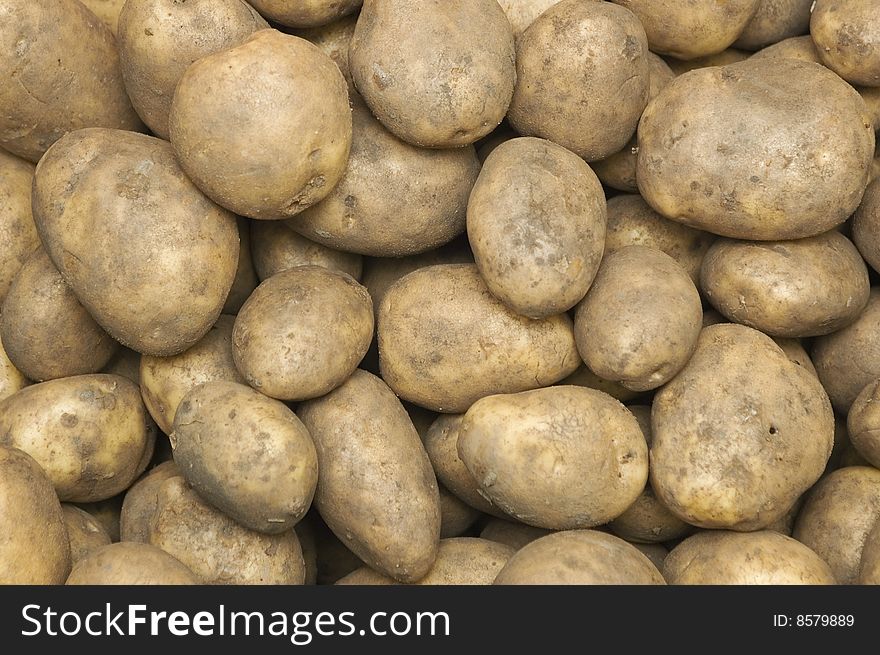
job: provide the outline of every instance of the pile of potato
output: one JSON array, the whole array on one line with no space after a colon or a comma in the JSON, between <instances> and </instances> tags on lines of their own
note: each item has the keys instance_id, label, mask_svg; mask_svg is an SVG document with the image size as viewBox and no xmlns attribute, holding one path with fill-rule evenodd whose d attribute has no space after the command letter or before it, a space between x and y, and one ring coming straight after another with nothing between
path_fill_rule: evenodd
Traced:
<instances>
[{"instance_id":1,"label":"pile of potato","mask_svg":"<svg viewBox=\"0 0 880 655\"><path fill-rule=\"evenodd\" d=\"M0 579L0 583L93 584L880 584L880 183L874 131L880 127L880 3L875 0L250 0L0 0Z\"/></svg>"}]
</instances>

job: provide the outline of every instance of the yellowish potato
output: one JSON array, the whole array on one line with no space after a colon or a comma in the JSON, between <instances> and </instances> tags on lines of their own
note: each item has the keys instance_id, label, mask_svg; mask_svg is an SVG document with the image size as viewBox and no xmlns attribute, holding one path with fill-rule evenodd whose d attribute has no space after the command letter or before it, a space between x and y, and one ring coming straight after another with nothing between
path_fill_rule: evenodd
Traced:
<instances>
[{"instance_id":1,"label":"yellowish potato","mask_svg":"<svg viewBox=\"0 0 880 655\"><path fill-rule=\"evenodd\" d=\"M861 455L873 466L880 468L880 380L872 380L858 395L852 405L847 416L847 430L850 442Z\"/></svg>"},{"instance_id":2,"label":"yellowish potato","mask_svg":"<svg viewBox=\"0 0 880 655\"><path fill-rule=\"evenodd\" d=\"M174 461L166 461L147 472L142 476L126 491L119 516L119 535L122 541L145 543L149 542L149 530L150 522L156 510L159 490L164 481L181 475Z\"/></svg>"},{"instance_id":3,"label":"yellowish potato","mask_svg":"<svg viewBox=\"0 0 880 655\"><path fill-rule=\"evenodd\" d=\"M322 26L295 30L294 34L312 43L331 58L337 65L348 84L350 97L356 92L351 75L351 69L349 61L349 46L354 33L357 22L358 15L351 15Z\"/></svg>"},{"instance_id":4,"label":"yellowish potato","mask_svg":"<svg viewBox=\"0 0 880 655\"><path fill-rule=\"evenodd\" d=\"M873 0L815 0L810 19L810 33L824 64L851 83L875 87L880 86L880 5Z\"/></svg>"},{"instance_id":5,"label":"yellowish potato","mask_svg":"<svg viewBox=\"0 0 880 655\"><path fill-rule=\"evenodd\" d=\"M312 27L326 24L355 12L361 7L363 0L297 0L293 3L289 0L251 0L251 4L268 19L286 26L297 27Z\"/></svg>"},{"instance_id":6,"label":"yellowish potato","mask_svg":"<svg viewBox=\"0 0 880 655\"><path fill-rule=\"evenodd\" d=\"M738 48L754 51L789 38L807 34L810 28L810 17L813 4L813 0L760 0L757 11L736 40L733 45Z\"/></svg>"},{"instance_id":7,"label":"yellowish potato","mask_svg":"<svg viewBox=\"0 0 880 655\"><path fill-rule=\"evenodd\" d=\"M533 541L552 533L549 530L500 518L491 518L480 534L481 538L505 544L517 551Z\"/></svg>"},{"instance_id":8,"label":"yellowish potato","mask_svg":"<svg viewBox=\"0 0 880 655\"><path fill-rule=\"evenodd\" d=\"M0 252L0 303L2 303L15 276L30 254L39 246L40 242L31 211L31 190L34 172L34 166L29 162L14 156L0 148L0 241L5 245Z\"/></svg>"},{"instance_id":9,"label":"yellowish potato","mask_svg":"<svg viewBox=\"0 0 880 655\"><path fill-rule=\"evenodd\" d=\"M149 544L124 542L108 545L91 552L74 566L67 580L66 585L193 585L201 583L199 578L187 567L169 554L158 548Z\"/></svg>"},{"instance_id":10,"label":"yellowish potato","mask_svg":"<svg viewBox=\"0 0 880 655\"><path fill-rule=\"evenodd\" d=\"M255 270L260 281L264 281L276 274L297 266L314 265L345 273L357 280L361 278L363 259L360 255L336 250L310 240L290 228L286 223L278 221L252 221L250 233L253 259Z\"/></svg>"},{"instance_id":11,"label":"yellowish potato","mask_svg":"<svg viewBox=\"0 0 880 655\"><path fill-rule=\"evenodd\" d=\"M75 506L66 503L61 505L65 525L70 545L71 564L75 565L95 550L111 543L111 538L99 521L83 510Z\"/></svg>"},{"instance_id":12,"label":"yellowish potato","mask_svg":"<svg viewBox=\"0 0 880 655\"><path fill-rule=\"evenodd\" d=\"M865 542L861 557L858 581L859 584L880 585L880 520L878 520L869 534Z\"/></svg>"},{"instance_id":13,"label":"yellowish potato","mask_svg":"<svg viewBox=\"0 0 880 655\"><path fill-rule=\"evenodd\" d=\"M237 314L241 307L259 283L255 269L251 248L251 238L250 221L243 217L237 217L238 232L240 243L238 265L234 279L222 310L222 314Z\"/></svg>"},{"instance_id":14,"label":"yellowish potato","mask_svg":"<svg viewBox=\"0 0 880 655\"><path fill-rule=\"evenodd\" d=\"M10 360L4 349L2 341L2 336L0 336L0 401L1 401L27 386L30 382L15 366Z\"/></svg>"}]
</instances>

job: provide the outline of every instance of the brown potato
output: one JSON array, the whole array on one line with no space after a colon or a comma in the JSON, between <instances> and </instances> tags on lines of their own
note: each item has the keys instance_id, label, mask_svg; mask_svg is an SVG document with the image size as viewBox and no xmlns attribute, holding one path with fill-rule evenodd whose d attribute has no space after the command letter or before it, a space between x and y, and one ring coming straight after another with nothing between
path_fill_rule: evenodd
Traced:
<instances>
[{"instance_id":1,"label":"brown potato","mask_svg":"<svg viewBox=\"0 0 880 655\"><path fill-rule=\"evenodd\" d=\"M818 63L822 63L819 54L811 37L807 36L792 37L781 41L760 50L753 55L755 61L765 58L787 58L807 62Z\"/></svg>"},{"instance_id":2,"label":"brown potato","mask_svg":"<svg viewBox=\"0 0 880 655\"><path fill-rule=\"evenodd\" d=\"M351 551L330 529L321 518L317 511L313 508L306 520L311 520L315 529L315 533L317 552L317 585L330 585L352 572L364 566L364 562Z\"/></svg>"},{"instance_id":3,"label":"brown potato","mask_svg":"<svg viewBox=\"0 0 880 655\"><path fill-rule=\"evenodd\" d=\"M335 250L310 240L302 236L281 221L252 221L250 233L252 241L251 246L255 270L260 280L264 281L276 274L294 267L313 265L348 274L357 281L362 275L363 258L359 255Z\"/></svg>"},{"instance_id":4,"label":"brown potato","mask_svg":"<svg viewBox=\"0 0 880 655\"><path fill-rule=\"evenodd\" d=\"M2 336L0 336L0 401L1 401L26 387L30 382L15 366L10 360L4 349L2 341ZM0 315L0 320L2 320L2 315Z\"/></svg>"},{"instance_id":5,"label":"brown potato","mask_svg":"<svg viewBox=\"0 0 880 655\"><path fill-rule=\"evenodd\" d=\"M0 243L4 244L0 254L0 303L2 303L15 276L31 253L39 246L40 242L31 211L31 189L34 172L33 165L6 152L0 148Z\"/></svg>"},{"instance_id":6,"label":"brown potato","mask_svg":"<svg viewBox=\"0 0 880 655\"><path fill-rule=\"evenodd\" d=\"M813 0L760 0L757 11L733 44L737 48L754 51L789 38L807 34L810 28L810 17Z\"/></svg>"},{"instance_id":7,"label":"brown potato","mask_svg":"<svg viewBox=\"0 0 880 655\"><path fill-rule=\"evenodd\" d=\"M75 564L67 580L66 585L190 585L201 584L196 574L179 561L159 548L148 544L138 543L117 543L102 547L92 552Z\"/></svg>"},{"instance_id":8,"label":"brown potato","mask_svg":"<svg viewBox=\"0 0 880 655\"><path fill-rule=\"evenodd\" d=\"M481 538L505 544L517 551L529 543L551 533L551 531L522 523L500 518L491 518L480 534Z\"/></svg>"},{"instance_id":9,"label":"brown potato","mask_svg":"<svg viewBox=\"0 0 880 655\"><path fill-rule=\"evenodd\" d=\"M237 217L238 230L240 243L238 263L234 280L222 310L222 314L237 314L241 307L259 283L255 269L251 249L251 231L249 218Z\"/></svg>"},{"instance_id":10,"label":"brown potato","mask_svg":"<svg viewBox=\"0 0 880 655\"><path fill-rule=\"evenodd\" d=\"M880 468L880 379L876 379L866 385L856 398L847 414L847 430L850 441L853 446L868 462L876 468Z\"/></svg>"},{"instance_id":11,"label":"brown potato","mask_svg":"<svg viewBox=\"0 0 880 655\"><path fill-rule=\"evenodd\" d=\"M824 64L851 83L869 86L880 86L880 5L874 0L815 0L810 20L810 33Z\"/></svg>"},{"instance_id":12,"label":"brown potato","mask_svg":"<svg viewBox=\"0 0 880 655\"><path fill-rule=\"evenodd\" d=\"M441 540L461 536L469 530L483 514L461 500L442 485L438 485L440 502L441 523L440 534Z\"/></svg>"},{"instance_id":13,"label":"brown potato","mask_svg":"<svg viewBox=\"0 0 880 655\"><path fill-rule=\"evenodd\" d=\"M784 352L790 361L800 366L805 370L818 377L816 370L809 356L801 343L798 339L792 339L775 337L774 341Z\"/></svg>"},{"instance_id":14,"label":"brown potato","mask_svg":"<svg viewBox=\"0 0 880 655\"><path fill-rule=\"evenodd\" d=\"M868 186L861 203L853 216L852 225L852 237L855 244L865 261L876 271L880 271L880 181L874 180Z\"/></svg>"},{"instance_id":15,"label":"brown potato","mask_svg":"<svg viewBox=\"0 0 880 655\"><path fill-rule=\"evenodd\" d=\"M150 470L138 479L128 490L125 494L119 519L119 529L121 540L125 542L134 542L147 543L149 539L149 526L157 506L159 489L165 480L182 475L174 461L167 461Z\"/></svg>"},{"instance_id":16,"label":"brown potato","mask_svg":"<svg viewBox=\"0 0 880 655\"><path fill-rule=\"evenodd\" d=\"M635 400L642 396L642 392L638 392L623 386L617 382L610 381L599 377L586 366L582 365L573 373L559 382L558 385L565 385L580 386L598 390L603 392L624 403L630 402Z\"/></svg>"},{"instance_id":17,"label":"brown potato","mask_svg":"<svg viewBox=\"0 0 880 655\"><path fill-rule=\"evenodd\" d=\"M118 21L119 15L126 0L79 0L103 22L111 31L116 37L117 33Z\"/></svg>"},{"instance_id":18,"label":"brown potato","mask_svg":"<svg viewBox=\"0 0 880 655\"><path fill-rule=\"evenodd\" d=\"M109 374L118 375L126 378L138 385L140 384L140 374L139 370L140 366L141 354L125 347L120 347L115 354L101 372Z\"/></svg>"},{"instance_id":19,"label":"brown potato","mask_svg":"<svg viewBox=\"0 0 880 655\"><path fill-rule=\"evenodd\" d=\"M513 29L514 36L518 39L525 30L545 11L559 2L561 0L498 0L498 4L502 7Z\"/></svg>"},{"instance_id":20,"label":"brown potato","mask_svg":"<svg viewBox=\"0 0 880 655\"><path fill-rule=\"evenodd\" d=\"M858 583L865 585L880 585L880 520L878 520L867 537L861 555Z\"/></svg>"},{"instance_id":21,"label":"brown potato","mask_svg":"<svg viewBox=\"0 0 880 655\"><path fill-rule=\"evenodd\" d=\"M125 494L120 494L105 500L86 503L77 503L76 506L85 511L95 518L101 525L108 534L113 542L120 542L120 526L121 510Z\"/></svg>"},{"instance_id":22,"label":"brown potato","mask_svg":"<svg viewBox=\"0 0 880 655\"><path fill-rule=\"evenodd\" d=\"M71 564L75 565L95 550L111 543L111 538L99 521L85 511L74 505L68 504L61 504L63 518L69 539Z\"/></svg>"},{"instance_id":23,"label":"brown potato","mask_svg":"<svg viewBox=\"0 0 880 655\"><path fill-rule=\"evenodd\" d=\"M349 55L349 46L354 33L358 17L357 15L351 15L328 24L316 27L296 30L294 34L312 43L331 58L337 65L348 84L350 97L355 91L351 71Z\"/></svg>"},{"instance_id":24,"label":"brown potato","mask_svg":"<svg viewBox=\"0 0 880 655\"><path fill-rule=\"evenodd\" d=\"M316 532L311 522L306 517L296 525L294 529L300 542L305 566L305 574L304 585L314 585L317 583L318 551Z\"/></svg>"},{"instance_id":25,"label":"brown potato","mask_svg":"<svg viewBox=\"0 0 880 655\"><path fill-rule=\"evenodd\" d=\"M725 66L743 61L749 58L752 53L734 48L729 48L718 53L683 61L672 57L666 57L665 61L676 76L680 76L687 72L697 69L718 66Z\"/></svg>"},{"instance_id":26,"label":"brown potato","mask_svg":"<svg viewBox=\"0 0 880 655\"><path fill-rule=\"evenodd\" d=\"M669 554L669 550L665 545L657 543L642 543L628 542L648 558L648 559L658 570L662 570L665 560Z\"/></svg>"},{"instance_id":27,"label":"brown potato","mask_svg":"<svg viewBox=\"0 0 880 655\"><path fill-rule=\"evenodd\" d=\"M361 7L363 0L297 0L293 3L289 0L249 0L251 4L268 19L286 26L297 27L311 27L323 25L355 12Z\"/></svg>"}]
</instances>

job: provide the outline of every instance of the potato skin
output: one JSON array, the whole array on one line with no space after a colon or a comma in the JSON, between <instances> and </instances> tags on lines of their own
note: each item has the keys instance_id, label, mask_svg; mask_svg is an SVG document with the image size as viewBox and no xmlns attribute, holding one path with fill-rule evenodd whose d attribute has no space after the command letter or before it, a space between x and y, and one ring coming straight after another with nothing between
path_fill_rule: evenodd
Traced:
<instances>
[{"instance_id":1,"label":"potato skin","mask_svg":"<svg viewBox=\"0 0 880 655\"><path fill-rule=\"evenodd\" d=\"M606 215L605 197L599 180L587 164L572 152L543 139L524 137L510 140L497 147L484 163L467 205L467 232L478 268L490 291L514 312L533 318L541 318L567 311L583 298L594 278L604 251Z\"/></svg>"},{"instance_id":2,"label":"potato skin","mask_svg":"<svg viewBox=\"0 0 880 655\"><path fill-rule=\"evenodd\" d=\"M350 97L353 97L356 92L352 79L349 54L349 48L359 16L355 14L318 27L293 30L293 34L312 43L332 59L336 63L347 83Z\"/></svg>"},{"instance_id":3,"label":"potato skin","mask_svg":"<svg viewBox=\"0 0 880 655\"><path fill-rule=\"evenodd\" d=\"M866 306L871 291L867 268L855 246L839 232L833 230L824 234L794 241L754 242L720 239L713 244L703 260L700 283L706 297L727 319L758 329L771 336L794 338L817 336L832 333L853 322Z\"/></svg>"},{"instance_id":4,"label":"potato skin","mask_svg":"<svg viewBox=\"0 0 880 655\"><path fill-rule=\"evenodd\" d=\"M357 11L363 5L363 0L298 0L294 3L287 0L251 0L250 4L268 19L286 26L295 27L313 27L327 24Z\"/></svg>"},{"instance_id":5,"label":"potato skin","mask_svg":"<svg viewBox=\"0 0 880 655\"><path fill-rule=\"evenodd\" d=\"M540 15L551 7L557 4L561 0L498 0L498 4L502 7L513 29L514 36L518 39L521 35Z\"/></svg>"},{"instance_id":6,"label":"potato skin","mask_svg":"<svg viewBox=\"0 0 880 655\"><path fill-rule=\"evenodd\" d=\"M674 548L664 561L662 572L668 584L687 585L832 585L836 583L830 567L814 552L796 540L773 531L762 531L747 533L724 531L706 531L691 536Z\"/></svg>"},{"instance_id":7,"label":"potato skin","mask_svg":"<svg viewBox=\"0 0 880 655\"><path fill-rule=\"evenodd\" d=\"M96 128L73 132L60 139L41 160L34 179L33 206L36 225L50 258L85 308L112 337L140 352L161 356L176 354L195 344L216 322L236 274L238 255L238 235L234 216L205 198L182 172L168 143L141 134Z\"/></svg>"},{"instance_id":8,"label":"potato skin","mask_svg":"<svg viewBox=\"0 0 880 655\"><path fill-rule=\"evenodd\" d=\"M414 3L401 3L394 0L365 0L350 46L350 67L355 86L378 119L393 133L406 142L424 147L451 148L471 144L491 132L502 120L508 108L516 79L514 39L511 27L502 9L492 0L426 0Z\"/></svg>"},{"instance_id":9,"label":"potato skin","mask_svg":"<svg viewBox=\"0 0 880 655\"><path fill-rule=\"evenodd\" d=\"M847 81L856 84L875 87L880 86L880 8L874 0L816 0L810 19L810 33L823 63Z\"/></svg>"},{"instance_id":10,"label":"potato skin","mask_svg":"<svg viewBox=\"0 0 880 655\"><path fill-rule=\"evenodd\" d=\"M569 317L563 314L536 321L514 314L491 294L474 264L425 266L401 279L385 294L378 313L378 341L382 377L397 394L409 401L439 412L462 412L481 397L495 393L513 393L554 383L572 373L580 364Z\"/></svg>"},{"instance_id":11,"label":"potato skin","mask_svg":"<svg viewBox=\"0 0 880 655\"><path fill-rule=\"evenodd\" d=\"M858 583L864 585L880 585L880 520L878 520L867 537L861 555Z\"/></svg>"},{"instance_id":12,"label":"potato skin","mask_svg":"<svg viewBox=\"0 0 880 655\"><path fill-rule=\"evenodd\" d=\"M193 585L200 584L200 580L192 571L179 561L159 548L148 544L123 542L105 546L94 551L75 564L67 580L66 585Z\"/></svg>"},{"instance_id":13,"label":"potato skin","mask_svg":"<svg viewBox=\"0 0 880 655\"><path fill-rule=\"evenodd\" d=\"M94 550L111 543L111 538L99 521L93 517L87 512L74 505L62 503L61 507L70 545L71 565L76 564Z\"/></svg>"},{"instance_id":14,"label":"potato skin","mask_svg":"<svg viewBox=\"0 0 880 655\"><path fill-rule=\"evenodd\" d=\"M850 441L857 451L875 468L880 468L880 379L868 383L854 401L847 415L847 430Z\"/></svg>"},{"instance_id":15,"label":"potato skin","mask_svg":"<svg viewBox=\"0 0 880 655\"><path fill-rule=\"evenodd\" d=\"M0 148L0 241L5 245L0 252L0 303L2 303L15 276L31 253L39 246L40 242L31 211L31 190L34 172L34 167L31 163L10 154Z\"/></svg>"},{"instance_id":16,"label":"potato skin","mask_svg":"<svg viewBox=\"0 0 880 655\"><path fill-rule=\"evenodd\" d=\"M326 396L300 404L297 413L311 435L318 454L318 483L314 503L329 527L359 557L371 567L402 582L416 581L428 572L437 554L440 526L440 506L436 479L417 432L401 404L382 380L362 370L357 370L346 382Z\"/></svg>"},{"instance_id":17,"label":"potato skin","mask_svg":"<svg viewBox=\"0 0 880 655\"><path fill-rule=\"evenodd\" d=\"M315 265L348 274L358 281L362 275L363 259L360 255L335 250L301 236L284 222L278 221L252 221L251 230L251 245L255 269L260 281L264 281L276 274L297 266Z\"/></svg>"},{"instance_id":18,"label":"potato skin","mask_svg":"<svg viewBox=\"0 0 880 655\"><path fill-rule=\"evenodd\" d=\"M106 25L116 37L118 34L118 19L121 11L126 0L79 0Z\"/></svg>"},{"instance_id":19,"label":"potato skin","mask_svg":"<svg viewBox=\"0 0 880 655\"><path fill-rule=\"evenodd\" d=\"M852 225L852 237L855 244L865 261L876 271L880 271L880 229L880 180L876 179L868 185L861 203L853 216Z\"/></svg>"},{"instance_id":20,"label":"potato skin","mask_svg":"<svg viewBox=\"0 0 880 655\"><path fill-rule=\"evenodd\" d=\"M126 492L122 505L119 520L119 529L121 541L130 542L148 543L149 539L150 522L156 510L159 490L164 481L182 475L174 461L166 461L152 469L140 477Z\"/></svg>"},{"instance_id":21,"label":"potato skin","mask_svg":"<svg viewBox=\"0 0 880 655\"><path fill-rule=\"evenodd\" d=\"M665 584L660 573L650 560L633 546L614 536L592 530L573 530L554 533L530 543L522 548L513 555L495 579L495 585L618 585L622 584L631 585Z\"/></svg>"},{"instance_id":22,"label":"potato skin","mask_svg":"<svg viewBox=\"0 0 880 655\"><path fill-rule=\"evenodd\" d=\"M529 543L551 533L549 530L500 518L493 518L488 521L480 534L481 538L505 544L517 551Z\"/></svg>"},{"instance_id":23,"label":"potato skin","mask_svg":"<svg viewBox=\"0 0 880 655\"><path fill-rule=\"evenodd\" d=\"M472 526L483 516L481 512L462 501L443 486L438 484L440 504L441 522L440 539L460 537L469 531Z\"/></svg>"},{"instance_id":24,"label":"potato skin","mask_svg":"<svg viewBox=\"0 0 880 655\"><path fill-rule=\"evenodd\" d=\"M734 47L751 51L755 51L789 38L807 34L810 28L810 19L813 0L760 0L757 11L734 43Z\"/></svg>"},{"instance_id":25,"label":"potato skin","mask_svg":"<svg viewBox=\"0 0 880 655\"><path fill-rule=\"evenodd\" d=\"M680 60L667 56L665 60L675 75L680 76L687 72L698 69L711 67L724 66L741 62L749 58L752 53L746 51L733 48L729 48L718 53L689 60Z\"/></svg>"},{"instance_id":26,"label":"potato skin","mask_svg":"<svg viewBox=\"0 0 880 655\"><path fill-rule=\"evenodd\" d=\"M753 240L786 240L818 235L843 222L858 206L866 185L874 148L874 128L863 101L851 87L822 66L783 58L767 58L715 68L698 69L676 79L647 105L639 126L638 186L642 195L653 208L668 218L724 236ZM815 90L804 97L803 88ZM826 160L827 152L834 152L833 158Z\"/></svg>"},{"instance_id":27,"label":"potato skin","mask_svg":"<svg viewBox=\"0 0 880 655\"><path fill-rule=\"evenodd\" d=\"M1 401L19 391L31 383L15 366L9 359L5 351L2 341L2 336L0 336L0 401Z\"/></svg>"},{"instance_id":28,"label":"potato skin","mask_svg":"<svg viewBox=\"0 0 880 655\"><path fill-rule=\"evenodd\" d=\"M831 454L834 432L834 416L827 396L816 378L788 359L783 351L767 336L746 326L719 324L704 329L693 357L679 374L656 394L652 407L651 484L661 502L686 522L702 527L748 531L764 528L786 513L798 497L818 480Z\"/></svg>"},{"instance_id":29,"label":"potato skin","mask_svg":"<svg viewBox=\"0 0 880 655\"><path fill-rule=\"evenodd\" d=\"M237 217L238 232L240 245L238 263L234 279L222 310L224 314L237 314L243 304L259 283L255 269L251 251L250 220L243 217Z\"/></svg>"},{"instance_id":30,"label":"potato skin","mask_svg":"<svg viewBox=\"0 0 880 655\"><path fill-rule=\"evenodd\" d=\"M19 449L0 446L0 526L2 526L3 538L0 542L0 584L23 584L36 585L59 584L65 580L71 568L70 549L61 506L50 481L37 462L29 455Z\"/></svg>"}]
</instances>

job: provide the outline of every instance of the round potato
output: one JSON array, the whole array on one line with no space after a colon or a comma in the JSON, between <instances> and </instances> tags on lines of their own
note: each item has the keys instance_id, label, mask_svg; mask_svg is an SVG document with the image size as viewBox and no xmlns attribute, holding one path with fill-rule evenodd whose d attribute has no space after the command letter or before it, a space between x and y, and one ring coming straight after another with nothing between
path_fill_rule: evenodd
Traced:
<instances>
[{"instance_id":1,"label":"round potato","mask_svg":"<svg viewBox=\"0 0 880 655\"><path fill-rule=\"evenodd\" d=\"M639 125L638 185L642 196L660 214L687 225L728 237L753 240L789 240L821 234L843 222L859 205L866 185L875 144L873 126L863 101L850 86L822 66L784 58L765 58L726 66L700 69L677 78L649 103Z\"/></svg>"},{"instance_id":2,"label":"round potato","mask_svg":"<svg viewBox=\"0 0 880 655\"><path fill-rule=\"evenodd\" d=\"M378 341L382 377L398 395L418 405L440 412L464 412L475 400L494 393L511 393L552 384L572 373L580 365L570 319L565 313L536 321L517 315L495 298L485 285L475 265L428 265L399 280L384 296L378 314Z\"/></svg>"},{"instance_id":3,"label":"round potato","mask_svg":"<svg viewBox=\"0 0 880 655\"><path fill-rule=\"evenodd\" d=\"M253 221L251 227L251 246L255 270L259 279L263 281L283 271L299 266L319 266L347 274L357 280L362 275L363 258L357 254L338 251L305 238L282 222L274 221Z\"/></svg>"},{"instance_id":4,"label":"round potato","mask_svg":"<svg viewBox=\"0 0 880 655\"><path fill-rule=\"evenodd\" d=\"M529 543L513 555L495 579L494 584L509 585L640 585L665 584L661 574L648 558L633 546L614 536L591 530L576 530L554 533Z\"/></svg>"},{"instance_id":5,"label":"round potato","mask_svg":"<svg viewBox=\"0 0 880 655\"><path fill-rule=\"evenodd\" d=\"M111 538L99 521L85 511L74 505L62 504L63 517L69 539L71 564L75 565L95 550L111 543Z\"/></svg>"},{"instance_id":6,"label":"round potato","mask_svg":"<svg viewBox=\"0 0 880 655\"><path fill-rule=\"evenodd\" d=\"M274 22L293 27L314 27L326 24L355 12L362 6L364 0L297 0L293 3L289 0L249 0L251 4L263 15Z\"/></svg>"},{"instance_id":7,"label":"round potato","mask_svg":"<svg viewBox=\"0 0 880 655\"><path fill-rule=\"evenodd\" d=\"M62 584L71 568L70 547L62 509L51 482L35 460L22 450L0 446L0 528L4 537L0 540L0 584Z\"/></svg>"},{"instance_id":8,"label":"round potato","mask_svg":"<svg viewBox=\"0 0 880 655\"><path fill-rule=\"evenodd\" d=\"M356 93L352 79L349 55L350 43L354 33L358 17L357 15L351 15L328 24L311 28L296 30L294 34L312 43L331 58L337 65L348 84L350 96Z\"/></svg>"},{"instance_id":9,"label":"round potato","mask_svg":"<svg viewBox=\"0 0 880 655\"><path fill-rule=\"evenodd\" d=\"M858 583L865 585L880 585L880 520L878 520L869 534L865 542L861 557Z\"/></svg>"},{"instance_id":10,"label":"round potato","mask_svg":"<svg viewBox=\"0 0 880 655\"><path fill-rule=\"evenodd\" d=\"M681 372L656 394L652 407L651 485L662 503L686 522L705 528L724 528L747 531L762 529L786 514L796 499L819 479L831 454L834 435L834 417L828 397L816 378L791 361L769 337L748 327L732 324L719 324L703 329L694 355Z\"/></svg>"},{"instance_id":11,"label":"round potato","mask_svg":"<svg viewBox=\"0 0 880 655\"><path fill-rule=\"evenodd\" d=\"M0 401L1 401L26 387L30 382L15 366L10 360L5 351L2 341L2 336L0 336ZM0 320L2 320L2 315L0 315Z\"/></svg>"},{"instance_id":12,"label":"round potato","mask_svg":"<svg viewBox=\"0 0 880 655\"><path fill-rule=\"evenodd\" d=\"M849 82L867 86L880 86L880 5L874 0L815 0L810 20L810 33L823 63Z\"/></svg>"},{"instance_id":13,"label":"round potato","mask_svg":"<svg viewBox=\"0 0 880 655\"><path fill-rule=\"evenodd\" d=\"M102 547L92 552L75 564L67 580L66 585L193 585L200 584L200 580L192 571L179 561L159 548L148 544L138 543L117 543Z\"/></svg>"},{"instance_id":14,"label":"round potato","mask_svg":"<svg viewBox=\"0 0 880 655\"><path fill-rule=\"evenodd\" d=\"M524 137L510 140L497 147L484 163L467 205L467 233L479 271L493 295L516 313L533 318L542 318L567 311L581 300L593 282L604 251L606 216L605 197L599 180L587 164L572 152L543 139Z\"/></svg>"},{"instance_id":15,"label":"round potato","mask_svg":"<svg viewBox=\"0 0 880 655\"><path fill-rule=\"evenodd\" d=\"M856 398L851 407L847 416L847 431L851 443L862 456L876 468L880 468L880 379L876 379L866 385Z\"/></svg>"},{"instance_id":16,"label":"round potato","mask_svg":"<svg viewBox=\"0 0 880 655\"><path fill-rule=\"evenodd\" d=\"M855 244L865 261L876 271L880 271L880 180L874 180L868 185L861 203L853 216L852 223L852 237Z\"/></svg>"},{"instance_id":17,"label":"round potato","mask_svg":"<svg viewBox=\"0 0 880 655\"><path fill-rule=\"evenodd\" d=\"M460 537L470 529L483 514L464 502L441 485L438 485L440 502L441 523L440 534L441 539Z\"/></svg>"},{"instance_id":18,"label":"round potato","mask_svg":"<svg viewBox=\"0 0 880 655\"><path fill-rule=\"evenodd\" d=\"M350 67L355 86L366 101L375 116L394 134L408 143L425 147L450 148L471 144L492 131L502 120L508 108L516 79L514 39L511 27L503 11L494 0L452 0L406 3L389 0L366 0L350 44Z\"/></svg>"},{"instance_id":19,"label":"round potato","mask_svg":"<svg viewBox=\"0 0 880 655\"><path fill-rule=\"evenodd\" d=\"M0 241L5 245L0 252L0 303L2 303L15 276L31 253L39 246L40 242L31 211L31 190L35 166L0 149Z\"/></svg>"},{"instance_id":20,"label":"round potato","mask_svg":"<svg viewBox=\"0 0 880 655\"><path fill-rule=\"evenodd\" d=\"M395 395L380 379L359 369L341 386L321 398L304 402L298 407L298 414L311 435L318 454L318 484L314 503L327 524L346 546L371 567L401 582L420 580L429 570L437 554L441 518L437 483L429 460L411 420Z\"/></svg>"},{"instance_id":21,"label":"round potato","mask_svg":"<svg viewBox=\"0 0 880 655\"><path fill-rule=\"evenodd\" d=\"M240 245L238 263L234 279L222 310L224 314L237 314L243 304L259 283L255 269L251 250L250 221L243 217L237 217L238 230Z\"/></svg>"},{"instance_id":22,"label":"round potato","mask_svg":"<svg viewBox=\"0 0 880 655\"><path fill-rule=\"evenodd\" d=\"M634 134L641 114L649 99L650 69L645 31L632 12L605 2L583 2L579 0L563 0L540 15L522 35L517 44L516 72L517 81L508 115L511 124L521 135L542 137L563 146L588 161L603 159L621 150Z\"/></svg>"},{"instance_id":23,"label":"round potato","mask_svg":"<svg viewBox=\"0 0 880 655\"><path fill-rule=\"evenodd\" d=\"M507 545L517 551L533 541L551 533L545 529L500 518L491 518L481 532L479 537Z\"/></svg>"},{"instance_id":24,"label":"round potato","mask_svg":"<svg viewBox=\"0 0 880 655\"><path fill-rule=\"evenodd\" d=\"M760 0L757 11L733 44L737 48L754 51L789 38L807 34L810 28L810 15L814 0Z\"/></svg>"},{"instance_id":25,"label":"round potato","mask_svg":"<svg viewBox=\"0 0 880 655\"><path fill-rule=\"evenodd\" d=\"M119 520L120 539L125 542L134 542L145 543L149 542L149 530L150 522L156 511L159 490L164 481L181 475L177 465L172 461L166 461L152 469L139 478L128 490L125 494L121 509Z\"/></svg>"}]
</instances>

